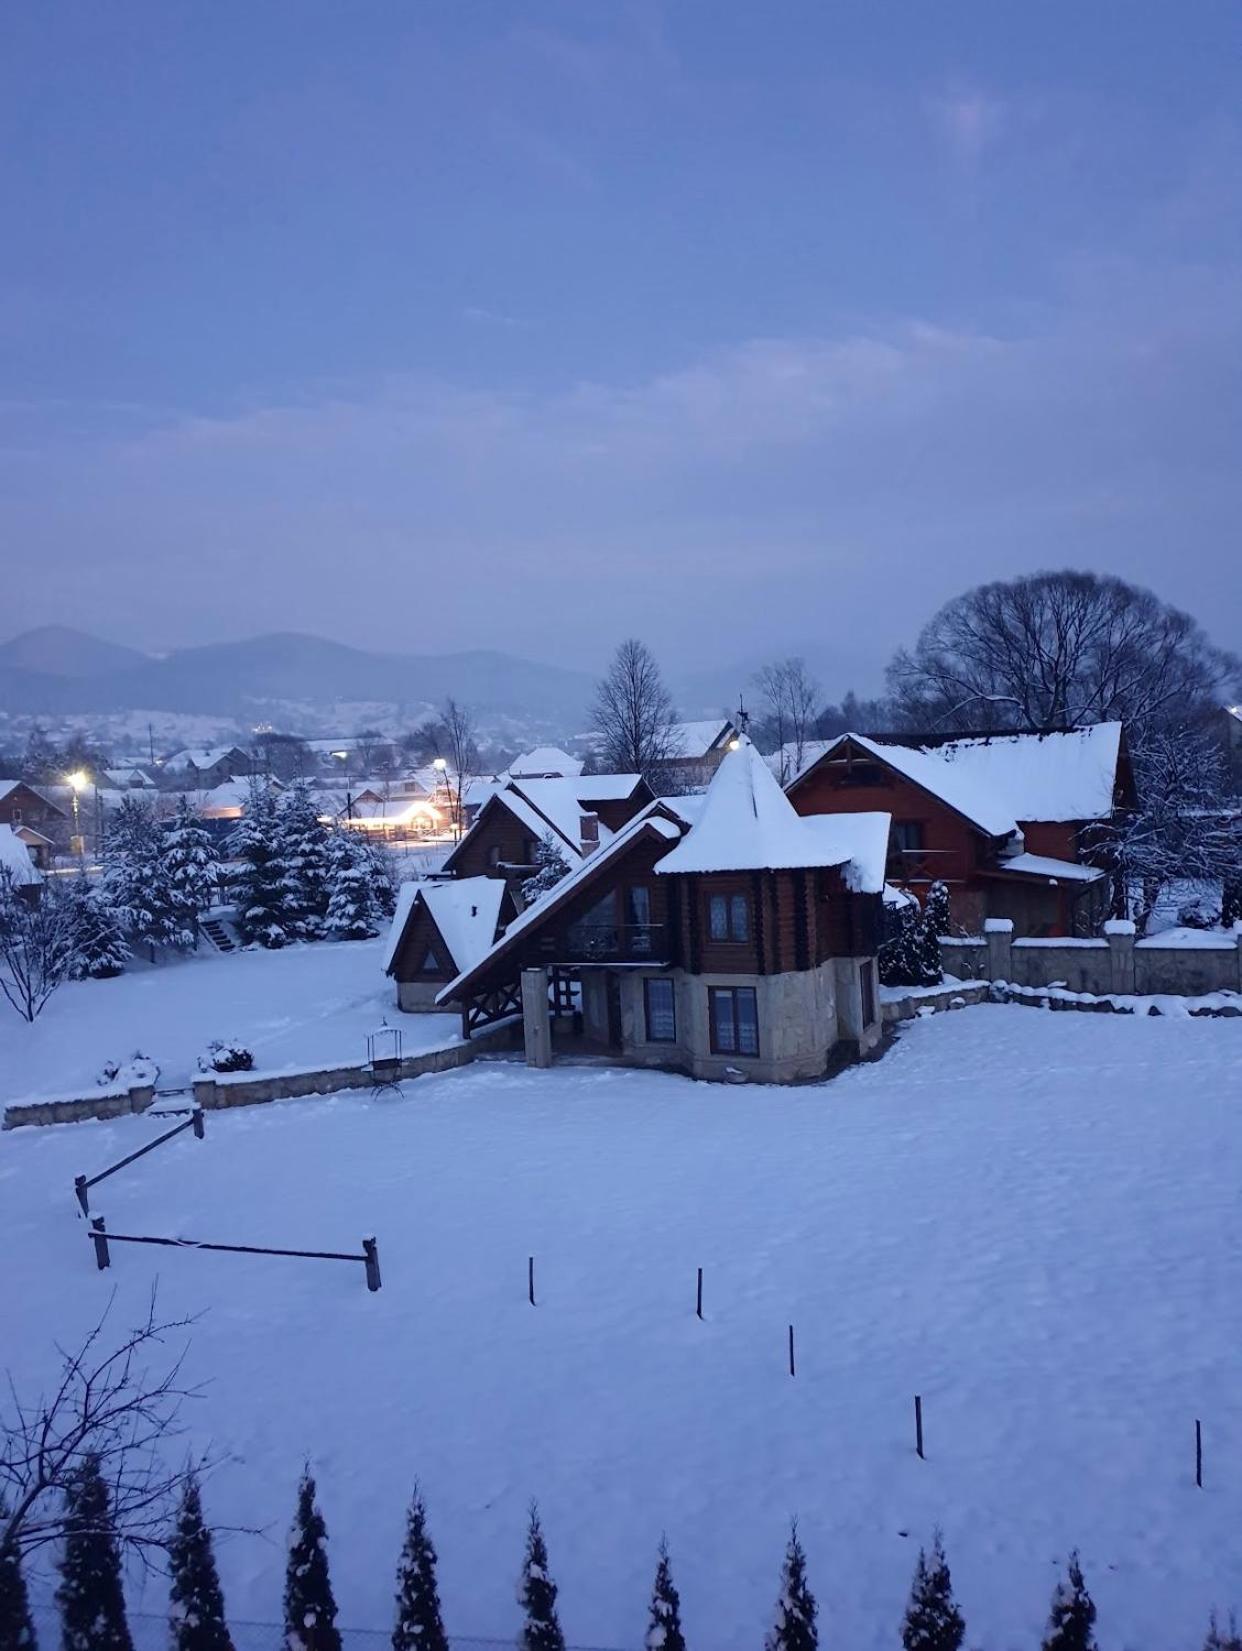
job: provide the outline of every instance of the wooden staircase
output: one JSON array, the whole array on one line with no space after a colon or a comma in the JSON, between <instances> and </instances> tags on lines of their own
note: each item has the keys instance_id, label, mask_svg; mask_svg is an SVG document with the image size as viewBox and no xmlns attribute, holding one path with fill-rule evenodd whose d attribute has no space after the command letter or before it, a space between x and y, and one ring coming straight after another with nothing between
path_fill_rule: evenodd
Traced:
<instances>
[{"instance_id":1,"label":"wooden staircase","mask_svg":"<svg viewBox=\"0 0 1242 1651\"><path fill-rule=\"evenodd\" d=\"M224 954L232 953L239 948L236 938L222 919L208 916L200 921L200 931L216 950Z\"/></svg>"}]
</instances>

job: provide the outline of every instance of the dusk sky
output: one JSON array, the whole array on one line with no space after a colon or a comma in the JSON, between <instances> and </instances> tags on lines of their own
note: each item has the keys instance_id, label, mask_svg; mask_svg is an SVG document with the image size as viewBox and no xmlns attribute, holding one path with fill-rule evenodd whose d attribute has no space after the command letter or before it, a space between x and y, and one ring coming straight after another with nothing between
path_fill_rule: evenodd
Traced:
<instances>
[{"instance_id":1,"label":"dusk sky","mask_svg":"<svg viewBox=\"0 0 1242 1651\"><path fill-rule=\"evenodd\" d=\"M6 7L0 53L0 525L6 566L0 635L55 621L152 648L289 628L424 654L480 645L590 668L627 632L688 667L800 648L815 651L829 692L877 686L883 662L943 600L981 579L1065 564L1118 572L1191 609L1222 645L1242 643L1242 125L1242 7L1228 3L900 4L427 0L48 2Z\"/></svg>"}]
</instances>

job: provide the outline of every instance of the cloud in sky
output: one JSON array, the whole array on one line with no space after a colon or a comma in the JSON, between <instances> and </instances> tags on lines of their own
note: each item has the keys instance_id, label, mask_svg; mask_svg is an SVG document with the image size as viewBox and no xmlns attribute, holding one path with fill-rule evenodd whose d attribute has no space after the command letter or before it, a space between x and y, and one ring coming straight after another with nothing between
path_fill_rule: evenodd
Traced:
<instances>
[{"instance_id":1,"label":"cloud in sky","mask_svg":"<svg viewBox=\"0 0 1242 1651\"><path fill-rule=\"evenodd\" d=\"M1005 126L1006 108L1004 102L977 89L960 90L930 99L929 106L934 125L957 162L969 169L977 168L988 148L1000 138Z\"/></svg>"}]
</instances>

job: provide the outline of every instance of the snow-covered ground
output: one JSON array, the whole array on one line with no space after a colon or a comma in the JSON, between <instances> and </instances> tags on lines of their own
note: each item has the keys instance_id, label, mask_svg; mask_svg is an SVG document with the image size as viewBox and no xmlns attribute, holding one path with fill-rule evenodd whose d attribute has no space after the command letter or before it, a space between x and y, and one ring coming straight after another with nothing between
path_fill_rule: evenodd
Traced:
<instances>
[{"instance_id":1,"label":"snow-covered ground","mask_svg":"<svg viewBox=\"0 0 1242 1651\"><path fill-rule=\"evenodd\" d=\"M655 1073L486 1063L408 1085L403 1098L352 1095L211 1115L203 1143L186 1135L109 1181L97 1196L114 1229L347 1250L376 1233L385 1287L368 1296L359 1266L115 1247L112 1272L98 1275L71 1197L72 1174L105 1164L154 1133L142 1118L0 1136L4 1357L22 1386L49 1373L53 1338L72 1344L115 1288L118 1323L138 1315L154 1278L168 1312L202 1311L188 1365L212 1385L195 1413L196 1435L236 1455L206 1490L217 1520L269 1527L271 1541L237 1537L221 1553L233 1617L279 1620L284 1536L303 1459L318 1472L343 1623L384 1630L407 1493L421 1476L439 1549L446 1616L454 1634L510 1637L527 1499L539 1496L569 1640L596 1646L638 1646L659 1534L667 1532L691 1643L720 1651L757 1645L769 1619L789 1515L799 1515L826 1644L856 1651L893 1647L918 1545L941 1523L973 1646L1036 1647L1059 1562L1076 1543L1099 1607L1101 1643L1141 1651L1200 1644L1210 1606L1242 1605L1242 1230L1236 1203L1242 1128L1242 1022L1071 1016L989 1005L909 1024L887 1058L824 1085L785 1090L709 1086ZM913 1455L913 1393L924 1397L928 1460ZM1204 1420L1206 1486L1193 1486L1193 1422ZM695 1267L706 1272L706 1322L693 1317ZM535 1255L539 1306L526 1303L527 1256ZM797 1378L785 1368L788 1323L796 1324ZM134 1603L161 1613L162 1591L150 1582ZM272 1644L271 1631L250 1629L238 1645Z\"/></svg>"},{"instance_id":2,"label":"snow-covered ground","mask_svg":"<svg viewBox=\"0 0 1242 1651\"><path fill-rule=\"evenodd\" d=\"M393 984L380 971L384 941L306 944L275 952L249 951L223 956L211 950L153 967L140 965L112 980L69 983L58 990L32 1026L0 1001L0 1104L38 1094L90 1094L105 1059L127 1060L138 1048L160 1064L162 1085L187 1081L199 1055L211 1039L238 1038L254 1052L256 1069L271 1070L364 1061L367 1035L385 1018L402 1028L406 1053L451 1041L461 1030L458 1016L398 1014Z\"/></svg>"}]
</instances>

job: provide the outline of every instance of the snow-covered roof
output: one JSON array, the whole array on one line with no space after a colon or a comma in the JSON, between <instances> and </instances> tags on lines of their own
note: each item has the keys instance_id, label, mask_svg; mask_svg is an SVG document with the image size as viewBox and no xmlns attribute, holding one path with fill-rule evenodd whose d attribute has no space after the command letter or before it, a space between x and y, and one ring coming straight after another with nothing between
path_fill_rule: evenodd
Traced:
<instances>
[{"instance_id":1,"label":"snow-covered roof","mask_svg":"<svg viewBox=\"0 0 1242 1651\"><path fill-rule=\"evenodd\" d=\"M42 874L33 863L27 846L10 825L0 825L0 866L10 873L14 883L20 886L39 885L43 880Z\"/></svg>"},{"instance_id":2,"label":"snow-covered roof","mask_svg":"<svg viewBox=\"0 0 1242 1651\"><path fill-rule=\"evenodd\" d=\"M32 792L43 801L57 807L51 797L47 795L46 789L35 786L20 778L0 779L0 802L17 788L22 787Z\"/></svg>"},{"instance_id":3,"label":"snow-covered roof","mask_svg":"<svg viewBox=\"0 0 1242 1651\"><path fill-rule=\"evenodd\" d=\"M110 767L101 771L103 775L115 788L154 788L154 781L143 771L136 767Z\"/></svg>"},{"instance_id":4,"label":"snow-covered roof","mask_svg":"<svg viewBox=\"0 0 1242 1651\"><path fill-rule=\"evenodd\" d=\"M1093 882L1105 876L1105 872L1098 868L1075 862L1064 861L1056 858L1025 853L999 860L996 870L1008 873L1015 873L1061 881Z\"/></svg>"},{"instance_id":5,"label":"snow-covered roof","mask_svg":"<svg viewBox=\"0 0 1242 1651\"><path fill-rule=\"evenodd\" d=\"M592 811L580 800L579 789L581 782L569 779L538 779L515 781L511 789L516 791L535 807L576 852L580 853L582 840L581 822L583 815ZM601 824L599 828L599 842L606 842L613 835ZM548 834L546 824L539 836ZM505 801L510 792L500 794Z\"/></svg>"},{"instance_id":6,"label":"snow-covered roof","mask_svg":"<svg viewBox=\"0 0 1242 1651\"><path fill-rule=\"evenodd\" d=\"M513 778L577 778L583 767L583 761L556 747L538 747L514 760L509 769L509 775Z\"/></svg>"},{"instance_id":7,"label":"snow-covered roof","mask_svg":"<svg viewBox=\"0 0 1242 1651\"><path fill-rule=\"evenodd\" d=\"M670 760L687 760L700 759L732 737L735 731L733 723L727 717L708 720L693 721L674 724L670 730L668 756Z\"/></svg>"},{"instance_id":8,"label":"snow-covered roof","mask_svg":"<svg viewBox=\"0 0 1242 1651\"><path fill-rule=\"evenodd\" d=\"M750 740L743 736L724 758L712 779L697 820L686 836L656 867L657 874L699 873L843 866L847 885L856 892L882 892L890 821L887 813L857 813L803 817L798 814Z\"/></svg>"},{"instance_id":9,"label":"snow-covered roof","mask_svg":"<svg viewBox=\"0 0 1242 1651\"><path fill-rule=\"evenodd\" d=\"M583 774L572 782L578 799L585 804L596 802L629 799L644 782L640 774L610 774Z\"/></svg>"},{"instance_id":10,"label":"snow-covered roof","mask_svg":"<svg viewBox=\"0 0 1242 1651\"><path fill-rule=\"evenodd\" d=\"M826 756L849 740L942 800L990 836L1010 836L1022 822L1074 821L1102 818L1112 813L1120 748L1121 724L1109 723L1062 732L999 734L953 740L942 745L918 747L878 741L853 732L806 747L801 768L789 783L795 784Z\"/></svg>"},{"instance_id":11,"label":"snow-covered roof","mask_svg":"<svg viewBox=\"0 0 1242 1651\"><path fill-rule=\"evenodd\" d=\"M234 754L243 755L235 744L217 748L185 748L168 757L162 766L166 772L179 772L192 766L201 770L212 767L231 758Z\"/></svg>"},{"instance_id":12,"label":"snow-covered roof","mask_svg":"<svg viewBox=\"0 0 1242 1651\"><path fill-rule=\"evenodd\" d=\"M505 884L500 878L476 877L472 878L406 882L401 885L383 959L383 971L389 973L414 908L420 901L425 906L447 946L458 973L470 970L490 949L495 939Z\"/></svg>"}]
</instances>

